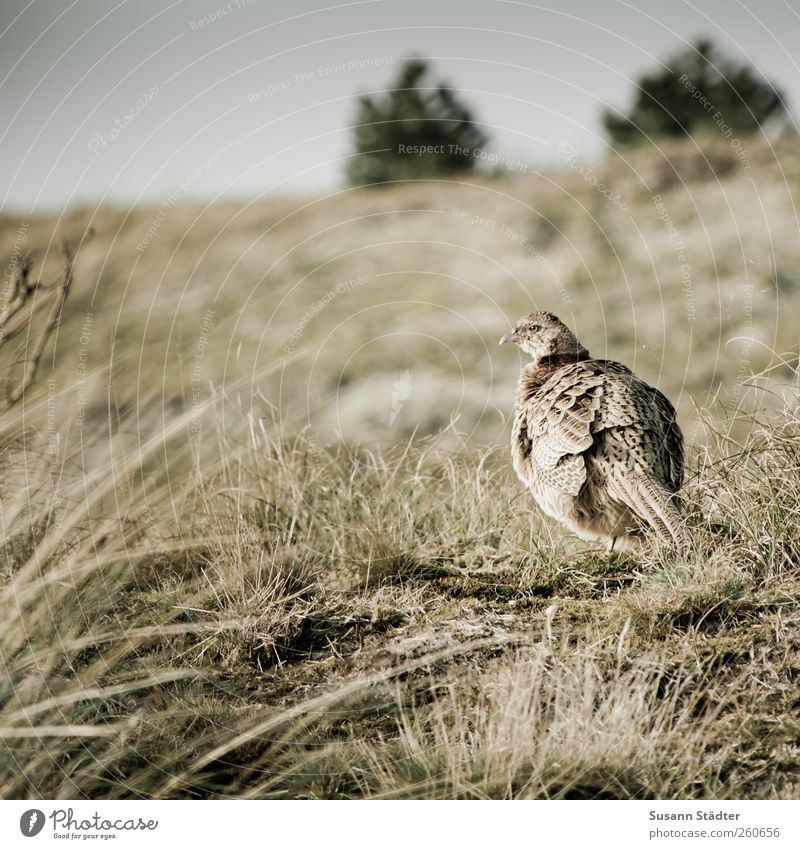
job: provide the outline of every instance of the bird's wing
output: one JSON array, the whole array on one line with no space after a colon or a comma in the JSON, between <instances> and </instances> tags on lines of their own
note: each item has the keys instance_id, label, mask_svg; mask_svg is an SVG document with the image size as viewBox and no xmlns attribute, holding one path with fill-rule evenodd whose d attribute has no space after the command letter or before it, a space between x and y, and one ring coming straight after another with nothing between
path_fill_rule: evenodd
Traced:
<instances>
[{"instance_id":1,"label":"bird's wing","mask_svg":"<svg viewBox=\"0 0 800 849\"><path fill-rule=\"evenodd\" d=\"M661 444L661 454L665 456L668 467L667 481L670 492L675 493L682 487L684 475L684 442L682 432L678 424L675 409L666 397L655 389L654 391L657 398L655 402L660 412L660 418L663 428L663 440Z\"/></svg>"},{"instance_id":2,"label":"bird's wing","mask_svg":"<svg viewBox=\"0 0 800 849\"><path fill-rule=\"evenodd\" d=\"M558 370L541 388L529 402L523 414L523 422L530 444L530 457L537 477L549 485L571 495L577 495L586 479L586 470L583 453L592 447L594 425L600 411L604 393L602 374L586 368L582 362Z\"/></svg>"},{"instance_id":3,"label":"bird's wing","mask_svg":"<svg viewBox=\"0 0 800 849\"><path fill-rule=\"evenodd\" d=\"M576 363L560 369L542 386L523 411L523 426L530 441L530 455L537 477L567 494L577 495L586 480L585 452L592 448L600 433L605 431L603 442L612 453L623 457L636 456L635 445L618 444L638 440L640 434L646 434L648 443L656 447L660 465L667 473L658 475L670 491L676 491L682 483L682 438L672 406L664 395L638 378L626 366L610 361L590 360ZM634 470L648 477L653 470L641 468Z\"/></svg>"},{"instance_id":4,"label":"bird's wing","mask_svg":"<svg viewBox=\"0 0 800 849\"><path fill-rule=\"evenodd\" d=\"M683 439L674 408L663 394L621 366L609 363L608 368L609 378L600 415L596 424L598 433L602 431L599 449L603 453L607 486L610 495L625 505L651 527L664 543L685 552L690 540L672 496L680 489L683 479Z\"/></svg>"},{"instance_id":5,"label":"bird's wing","mask_svg":"<svg viewBox=\"0 0 800 849\"><path fill-rule=\"evenodd\" d=\"M627 467L632 472L655 478L669 493L677 492L682 487L684 468L683 438L674 407L664 395L618 363L601 361L607 376L600 414L595 423L595 432L606 431L604 442L610 448L618 447L627 458Z\"/></svg>"}]
</instances>

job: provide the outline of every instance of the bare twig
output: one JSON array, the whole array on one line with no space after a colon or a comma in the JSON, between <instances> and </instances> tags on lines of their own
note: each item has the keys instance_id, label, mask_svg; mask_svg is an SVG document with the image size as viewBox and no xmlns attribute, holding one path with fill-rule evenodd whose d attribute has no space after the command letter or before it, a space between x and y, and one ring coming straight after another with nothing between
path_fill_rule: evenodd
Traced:
<instances>
[{"instance_id":1,"label":"bare twig","mask_svg":"<svg viewBox=\"0 0 800 849\"><path fill-rule=\"evenodd\" d=\"M39 283L29 283L28 279L35 255L31 252L27 252L22 257L16 271L9 299L0 312L0 346L8 335L8 322L26 303L30 294L38 288Z\"/></svg>"},{"instance_id":2,"label":"bare twig","mask_svg":"<svg viewBox=\"0 0 800 849\"><path fill-rule=\"evenodd\" d=\"M53 288L54 293L50 309L45 322L34 345L25 361L22 378L15 388L10 392L8 397L11 404L16 403L24 394L32 382L49 337L58 324L73 278L74 254L68 243L65 239L62 243L62 253L63 261L61 274L56 284ZM13 303L19 299L21 292L16 291ZM27 295L23 296L23 303Z\"/></svg>"},{"instance_id":3,"label":"bare twig","mask_svg":"<svg viewBox=\"0 0 800 849\"><path fill-rule=\"evenodd\" d=\"M63 240L61 245L62 263L61 273L54 284L46 287L41 281L29 282L34 256L30 251L22 257L13 281L7 302L0 310L0 346L25 327L32 333L34 316L43 308L50 304L45 321L32 347L24 346L28 353L23 358L24 364L21 378L17 385L8 392L8 403L13 404L20 400L33 381L49 338L58 326L66 299L72 284L74 263L79 251L94 235L94 228L89 228L82 237L77 249L73 250L68 241ZM43 292L43 296L31 299L33 292ZM30 310L22 310L30 303ZM16 315L17 321L12 321Z\"/></svg>"}]
</instances>

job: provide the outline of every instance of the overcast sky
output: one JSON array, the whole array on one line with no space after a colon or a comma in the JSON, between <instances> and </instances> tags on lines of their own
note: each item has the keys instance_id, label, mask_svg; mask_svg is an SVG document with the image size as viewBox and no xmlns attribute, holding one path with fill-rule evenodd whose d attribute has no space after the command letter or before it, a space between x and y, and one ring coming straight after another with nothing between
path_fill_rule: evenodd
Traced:
<instances>
[{"instance_id":1,"label":"overcast sky","mask_svg":"<svg viewBox=\"0 0 800 849\"><path fill-rule=\"evenodd\" d=\"M606 104L623 106L631 101L633 78L701 34L710 36L731 55L747 58L786 90L794 116L800 115L800 0L668 0L569 0L540 4L502 0L436 2L432 0L371 0L325 5L319 0L129 0L2 0L0 7L0 91L5 119L0 140L0 192L3 211L52 210L75 204L158 202L171 195L252 197L266 192L316 192L338 186L350 145L348 125L354 115L355 93L387 86L404 55L419 54L434 58L437 75L461 90L490 131L492 151L546 167L563 141L571 144L588 160L602 154L605 144L598 118Z\"/></svg>"}]
</instances>

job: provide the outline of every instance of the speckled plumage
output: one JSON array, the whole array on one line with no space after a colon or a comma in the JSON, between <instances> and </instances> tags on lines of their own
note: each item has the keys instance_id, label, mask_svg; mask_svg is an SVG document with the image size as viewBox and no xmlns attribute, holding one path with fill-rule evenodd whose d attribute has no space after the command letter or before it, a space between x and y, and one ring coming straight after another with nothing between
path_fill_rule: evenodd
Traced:
<instances>
[{"instance_id":1,"label":"speckled plumage","mask_svg":"<svg viewBox=\"0 0 800 849\"><path fill-rule=\"evenodd\" d=\"M513 340L534 359L522 369L518 385L512 437L513 466L519 478L527 485L542 510L584 538L606 540L612 548L638 549L648 528L666 545L684 550L690 541L672 496L681 488L683 477L683 440L673 407L664 395L617 362L593 359L567 327L551 313L539 312L523 317L502 341Z\"/></svg>"}]
</instances>

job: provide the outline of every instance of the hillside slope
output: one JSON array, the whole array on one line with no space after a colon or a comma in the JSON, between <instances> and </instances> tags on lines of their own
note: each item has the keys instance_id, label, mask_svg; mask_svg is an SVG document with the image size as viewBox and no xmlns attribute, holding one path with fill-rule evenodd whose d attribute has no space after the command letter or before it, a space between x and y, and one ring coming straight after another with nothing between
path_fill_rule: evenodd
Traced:
<instances>
[{"instance_id":1,"label":"hillside slope","mask_svg":"<svg viewBox=\"0 0 800 849\"><path fill-rule=\"evenodd\" d=\"M765 368L777 385L797 381L800 244L796 196L800 171L800 149L792 139L750 149L747 169L724 139L700 147L689 141L586 169L574 157L560 173L518 174L502 179L407 184L381 190L350 190L315 199L270 198L199 205L182 198L156 208L75 210L57 218L0 217L0 245L7 254L21 247L47 250L46 266L57 263L57 239L65 234L76 241L89 225L97 234L83 252L53 362L54 389L69 391L82 369L90 374L82 387L82 409L88 422L107 419L109 385L115 404L128 411L154 390L170 413L188 409L214 385L243 381L247 388L242 404L263 412L258 390L278 409L287 434L309 425L322 445L344 438L389 441L412 433L434 434L458 416L458 430L484 444L502 442L518 362L495 342L517 316L536 307L550 309L572 326L594 355L622 360L665 391L677 404L688 433L695 434L696 412L716 399L729 408L740 404L743 383ZM64 420L76 419L75 400L61 399ZM291 361L278 374L262 375L283 360Z\"/></svg>"}]
</instances>

